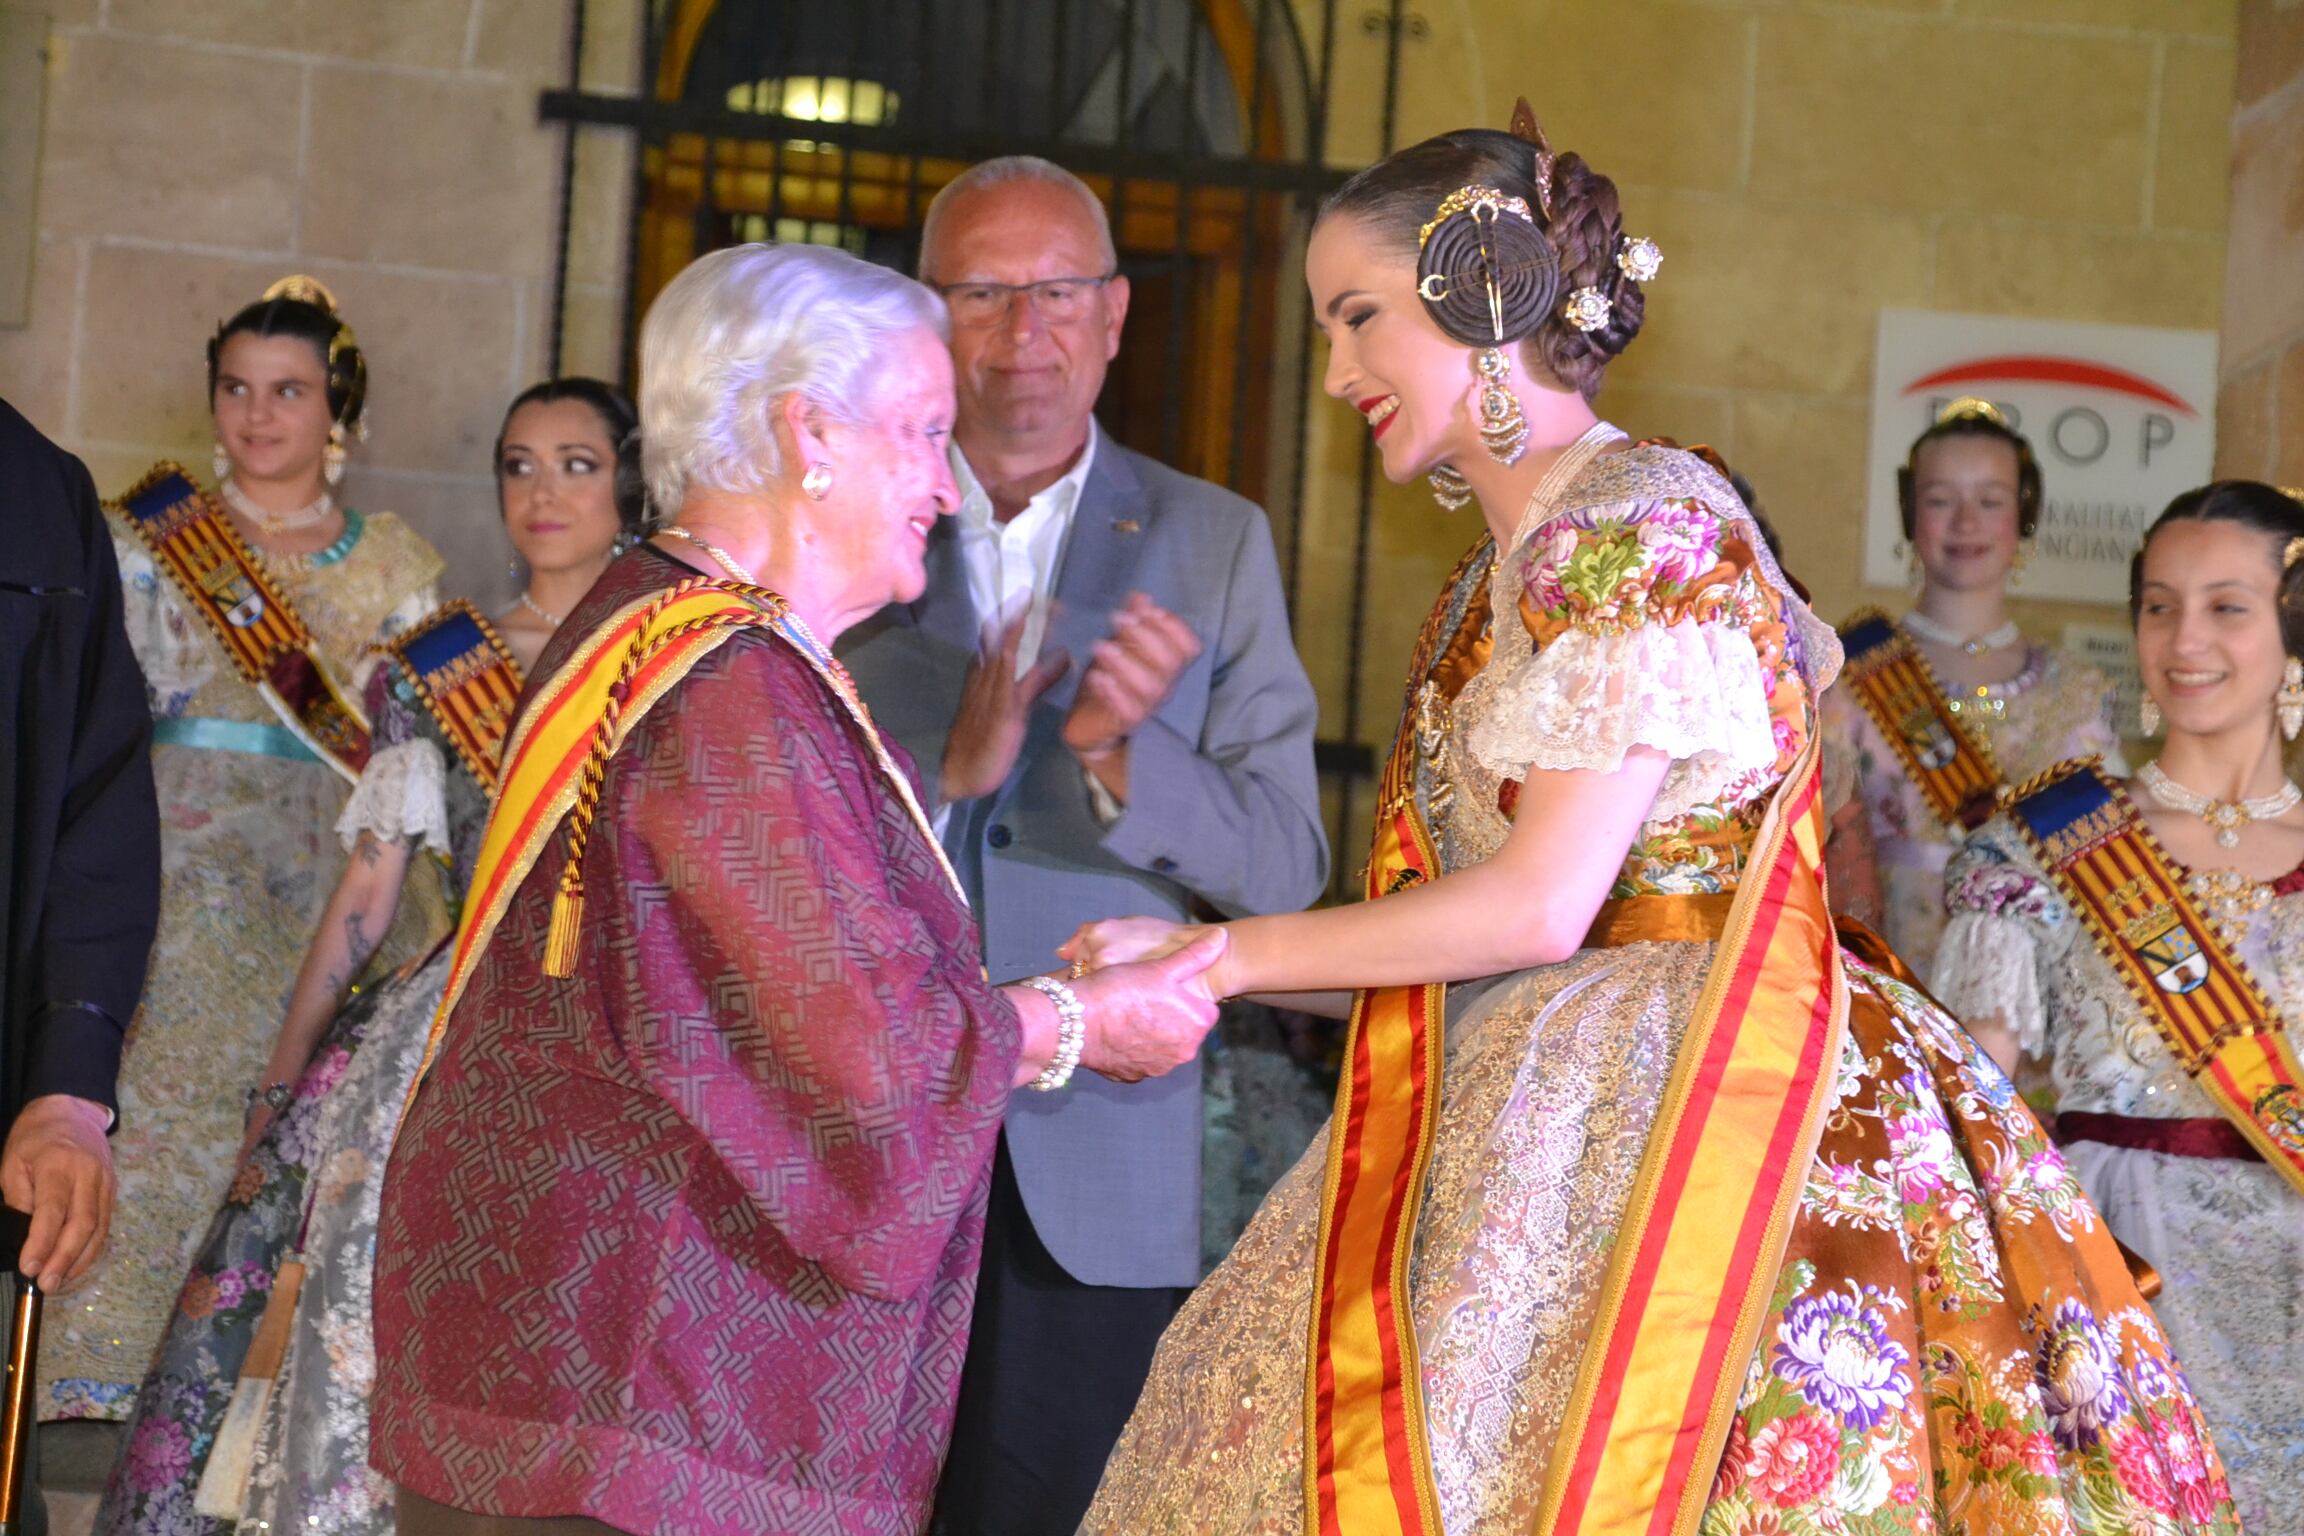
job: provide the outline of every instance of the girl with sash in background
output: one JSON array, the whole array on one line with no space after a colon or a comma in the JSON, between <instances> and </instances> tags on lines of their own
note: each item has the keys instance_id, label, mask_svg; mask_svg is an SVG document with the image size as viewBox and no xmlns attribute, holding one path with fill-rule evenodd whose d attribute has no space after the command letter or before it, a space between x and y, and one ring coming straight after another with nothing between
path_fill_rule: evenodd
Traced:
<instances>
[{"instance_id":1,"label":"girl with sash in background","mask_svg":"<svg viewBox=\"0 0 2304 1536\"><path fill-rule=\"evenodd\" d=\"M392 1530L390 1486L367 1468L367 1399L374 1372L369 1312L377 1207L386 1154L447 975L447 944L385 982L347 995L364 935L388 930L420 851L447 863L457 892L467 880L495 785L496 765L528 665L615 554L637 536L644 504L633 406L599 380L570 378L535 385L515 399L499 432L494 459L505 531L531 574L531 586L491 625L460 599L441 606L390 643L365 692L373 754L335 829L352 856L313 937L261 1083L239 1168L182 1288L175 1318L139 1394L95 1529L151 1536L258 1521L252 1528L336 1533Z\"/></svg>"},{"instance_id":2,"label":"girl with sash in background","mask_svg":"<svg viewBox=\"0 0 2304 1536\"><path fill-rule=\"evenodd\" d=\"M1522 103L1511 134L1461 130L1400 152L1346 184L1321 213L1307 255L1314 317L1331 342L1326 391L1360 410L1390 481L1428 474L1445 505L1477 499L1488 526L1425 623L1386 772L1363 904L1238 921L1205 982L1217 994L1357 990L1336 1117L1172 1325L1084 1529L1127 1536L1496 1536L1577 1532L2134 1532L2178 1476L2184 1505L2155 1531L2232 1531L2231 1507L2188 1394L2110 1236L2005 1078L1922 992L1840 950L1824 900L1815 700L1841 664L1837 639L1795 595L1729 483L1699 454L1626 440L1587 403L1639 325L1658 250L1624 234L1615 186L1574 155L1553 155ZM1198 930L1138 919L1085 927L1067 951L1091 965L1165 952Z\"/></svg>"},{"instance_id":3,"label":"girl with sash in background","mask_svg":"<svg viewBox=\"0 0 2304 1536\"><path fill-rule=\"evenodd\" d=\"M120 1189L110 1248L83 1290L52 1315L41 1342L41 1417L116 1421L126 1416L184 1283L184 1255L233 1179L248 1098L276 1033L304 949L342 863L331 832L375 745L358 701L377 644L394 639L436 605L441 560L425 541L390 514L366 515L337 503L333 489L364 420L367 366L352 332L319 282L287 278L220 326L206 349L218 485L209 491L172 463L160 464L112 509L131 641L148 683L163 837L163 904L149 978L124 1046L115 1152ZM434 939L444 917L432 892L395 934L367 936L385 963Z\"/></svg>"},{"instance_id":4,"label":"girl with sash in background","mask_svg":"<svg viewBox=\"0 0 2304 1536\"><path fill-rule=\"evenodd\" d=\"M1944 924L1944 867L1966 831L1991 813L1997 791L2070 757L2097 753L2118 764L2113 687L2101 672L2061 650L2028 640L2007 613L2008 584L2038 526L2043 494L2041 473L2028 441L1987 400L1953 400L1914 443L1898 478L1904 533L1922 581L1914 608L1899 621L1866 609L1842 624L1848 670L1823 707L1826 800L1834 822L1829 853L1838 908L1875 927L1914 972L1929 977Z\"/></svg>"},{"instance_id":5,"label":"girl with sash in background","mask_svg":"<svg viewBox=\"0 0 2304 1536\"><path fill-rule=\"evenodd\" d=\"M2021 787L2007 811L1975 832L1953 861L1938 993L2004 1065L2022 1051L2048 1060L2058 1096L2057 1130L2072 1166L2118 1236L2163 1274L2157 1307L2217 1436L2246 1528L2256 1536L2304 1534L2304 1085L2298 1064L2297 1024L2304 1016L2304 801L2281 762L2304 723L2304 503L2265 484L2223 481L2179 496L2155 523L2133 568L2131 594L2148 737L2167 729L2160 755L2124 784L2090 761L2067 763Z\"/></svg>"}]
</instances>

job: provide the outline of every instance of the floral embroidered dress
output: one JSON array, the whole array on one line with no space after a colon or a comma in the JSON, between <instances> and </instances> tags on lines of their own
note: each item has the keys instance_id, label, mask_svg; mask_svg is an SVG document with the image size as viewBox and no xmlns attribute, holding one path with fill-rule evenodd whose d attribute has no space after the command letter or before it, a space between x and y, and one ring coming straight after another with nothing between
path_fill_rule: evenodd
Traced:
<instances>
[{"instance_id":1,"label":"floral embroidered dress","mask_svg":"<svg viewBox=\"0 0 2304 1536\"><path fill-rule=\"evenodd\" d=\"M2064 1153L2115 1233L2160 1270L2165 1285L2155 1304L2225 1455L2243 1522L2253 1536L2304 1534L2304 1199L2262 1160L2178 1153L2072 1137ZM2028 1053L2047 1059L2063 1113L2223 1126L2212 1101L2190 1080L2009 819L2000 817L1977 830L1951 864L1951 918L1938 966L1938 993L1962 1017L2000 1016ZM2266 885L2225 872L2189 874L2188 882L2210 917L2235 934L2238 955L2295 1030L2304 1019L2304 869Z\"/></svg>"},{"instance_id":2,"label":"floral embroidered dress","mask_svg":"<svg viewBox=\"0 0 2304 1536\"><path fill-rule=\"evenodd\" d=\"M210 1222L158 1354L138 1393L94 1529L112 1535L228 1531L233 1523L198 1517L194 1497L280 1263L302 1243L306 1272L289 1359L278 1374L267 1425L274 1437L339 1449L330 1485L349 1484L336 1500L359 1519L293 1524L300 1531L391 1528L389 1488L366 1468L365 1395L373 1373L368 1338L368 1283L382 1162L447 974L445 945L349 999L325 1031L289 1105L259 1141ZM403 899L432 883L421 855L452 861L457 890L475 857L487 807L486 796L446 742L398 661L386 661L371 677L365 701L377 749L335 827L347 850L366 832L415 849ZM278 1422L291 1397L299 1404L299 1422Z\"/></svg>"},{"instance_id":3,"label":"floral embroidered dress","mask_svg":"<svg viewBox=\"0 0 2304 1536\"><path fill-rule=\"evenodd\" d=\"M1822 708L1827 810L1835 813L1852 797L1860 797L1868 813L1883 899L1882 934L1914 973L1930 979L1945 922L1944 871L1961 835L1935 814L1878 727L1849 688L1828 691ZM1986 742L2006 784L2016 785L2068 758L2098 754L2121 773L2119 741L2112 723L2115 691L2103 672L2059 649L2030 643L2022 670L2009 681L1948 695L1961 724L1976 731Z\"/></svg>"},{"instance_id":4,"label":"floral embroidered dress","mask_svg":"<svg viewBox=\"0 0 2304 1536\"><path fill-rule=\"evenodd\" d=\"M1851 1016L1832 1109L1703 1521L1707 1536L1789 1533L2232 1531L2221 1474L2166 1345L2099 1221L2029 1112L1956 1024L1909 985L1851 958ZM1813 730L1813 692L1837 670L1837 642L1791 596L1727 483L1691 454L1645 446L1602 457L1529 509L1507 558L1469 560L1441 601L1445 617L1487 605L1491 652L1452 700L1436 680L1412 698L1415 793L1445 870L1462 869L1499 849L1529 769L1614 768L1635 744L1664 750L1673 763L1613 892L1620 897L1733 891L1771 795ZM1654 1114L1717 946L1695 939L1588 948L1562 963L1449 988L1438 1130L1408 1275L1438 1506L1449 1536L1518 1536L1530 1530ZM1296 1536L1303 1528L1306 1359L1327 1133L1323 1133L1172 1325L1083 1530L1113 1536Z\"/></svg>"},{"instance_id":5,"label":"floral embroidered dress","mask_svg":"<svg viewBox=\"0 0 2304 1536\"><path fill-rule=\"evenodd\" d=\"M162 815L163 891L160 927L143 996L125 1042L114 1150L119 1190L108 1250L84 1287L50 1312L39 1357L40 1417L125 1419L182 1290L193 1249L232 1181L247 1100L275 1039L295 974L342 864L332 831L350 793L341 776L296 743L131 530L114 523L125 594L127 630L145 675L155 723L154 770ZM367 677L372 646L397 635L435 606L440 557L396 516L347 514L347 530L333 546L306 557L259 556L316 638L321 663L355 697ZM444 921L436 893L407 904L376 958L380 969L426 948Z\"/></svg>"}]
</instances>

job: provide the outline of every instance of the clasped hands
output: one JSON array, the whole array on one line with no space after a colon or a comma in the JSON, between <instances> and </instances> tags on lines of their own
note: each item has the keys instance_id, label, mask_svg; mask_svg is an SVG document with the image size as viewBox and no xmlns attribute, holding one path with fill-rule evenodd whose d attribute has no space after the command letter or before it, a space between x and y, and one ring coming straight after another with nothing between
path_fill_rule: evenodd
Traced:
<instances>
[{"instance_id":1,"label":"clasped hands","mask_svg":"<svg viewBox=\"0 0 2304 1536\"><path fill-rule=\"evenodd\" d=\"M1130 738L1168 697L1180 675L1202 651L1200 641L1184 621L1141 593L1133 593L1113 617L1111 633L1094 646L1062 730L1062 741L1117 800L1126 801L1126 748ZM1062 651L1045 652L1019 677L1017 665L1022 638L1034 614L1028 604L985 629L964 683L960 704L948 735L940 771L942 798L951 802L992 794L1006 781L1022 748L1032 705L1070 670L1073 658Z\"/></svg>"},{"instance_id":2,"label":"clasped hands","mask_svg":"<svg viewBox=\"0 0 2304 1536\"><path fill-rule=\"evenodd\" d=\"M1085 1032L1080 1064L1115 1081L1132 1082L1165 1074L1192 1059L1217 1016L1217 998L1204 979L1226 952L1228 936L1221 928L1194 928L1186 939L1128 963L1116 961L1085 974L1075 973L1072 986L1082 1006Z\"/></svg>"}]
</instances>

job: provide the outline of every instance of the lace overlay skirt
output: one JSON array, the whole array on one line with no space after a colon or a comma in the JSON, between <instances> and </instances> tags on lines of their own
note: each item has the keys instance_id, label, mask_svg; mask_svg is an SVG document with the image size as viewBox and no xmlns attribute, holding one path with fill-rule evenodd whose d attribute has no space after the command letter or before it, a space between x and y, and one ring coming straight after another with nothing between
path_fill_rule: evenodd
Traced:
<instances>
[{"instance_id":1,"label":"lace overlay skirt","mask_svg":"<svg viewBox=\"0 0 2304 1536\"><path fill-rule=\"evenodd\" d=\"M1449 1532L1520 1529L1533 1511L1623 1210L1676 1048L1711 961L1712 945L1639 943L1450 993L1448 1061L1430 1176L1411 1273L1435 1470ZM1111 1462L1084 1531L1130 1536L1185 1532L1295 1536L1302 1530L1302 1417L1310 1296L1327 1141L1325 1131L1265 1202L1229 1259L1203 1283L1163 1339L1149 1384Z\"/></svg>"},{"instance_id":2,"label":"lace overlay skirt","mask_svg":"<svg viewBox=\"0 0 2304 1536\"><path fill-rule=\"evenodd\" d=\"M2228 1484L2168 1345L2076 1179L2009 1085L1951 1019L1919 993L1852 962L1849 1031L1828 1119L1703 1519L1703 1536L1775 1536L1811 1530L1878 1536L1957 1530L2045 1536L2237 1531ZM1448 1536L1521 1536L1530 1526L1658 1100L1711 959L1711 945L1647 943L1598 952L1451 996L1449 1052L1431 1174L1410 1275L1435 1479ZM1303 1527L1301 1414L1325 1139L1277 1187L1235 1250L1172 1324L1083 1530L1113 1536L1297 1536Z\"/></svg>"}]
</instances>

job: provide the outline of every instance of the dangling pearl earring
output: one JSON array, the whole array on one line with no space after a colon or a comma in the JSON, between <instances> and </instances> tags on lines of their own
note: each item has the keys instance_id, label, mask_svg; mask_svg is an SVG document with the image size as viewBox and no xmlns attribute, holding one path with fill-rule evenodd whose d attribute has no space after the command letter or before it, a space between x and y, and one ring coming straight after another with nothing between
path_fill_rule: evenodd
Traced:
<instances>
[{"instance_id":1,"label":"dangling pearl earring","mask_svg":"<svg viewBox=\"0 0 2304 1536\"><path fill-rule=\"evenodd\" d=\"M2293 655L2287 658L2282 687L2276 696L2277 712L2284 738L2293 742L2304 729L2304 661Z\"/></svg>"},{"instance_id":2,"label":"dangling pearl earring","mask_svg":"<svg viewBox=\"0 0 2304 1536\"><path fill-rule=\"evenodd\" d=\"M213 444L212 455L212 466L216 482L220 486L232 476L233 463L227 450L220 440Z\"/></svg>"},{"instance_id":3,"label":"dangling pearl earring","mask_svg":"<svg viewBox=\"0 0 2304 1536\"><path fill-rule=\"evenodd\" d=\"M2162 713L2158 704L2147 694L2141 700L2139 707L2139 720L2142 735L2148 738L2158 736L2162 726Z\"/></svg>"},{"instance_id":4,"label":"dangling pearl earring","mask_svg":"<svg viewBox=\"0 0 2304 1536\"><path fill-rule=\"evenodd\" d=\"M336 487L342 480L347 452L345 445L345 430L341 422L331 426L328 442L323 451L323 467L324 477L328 485Z\"/></svg>"}]
</instances>

